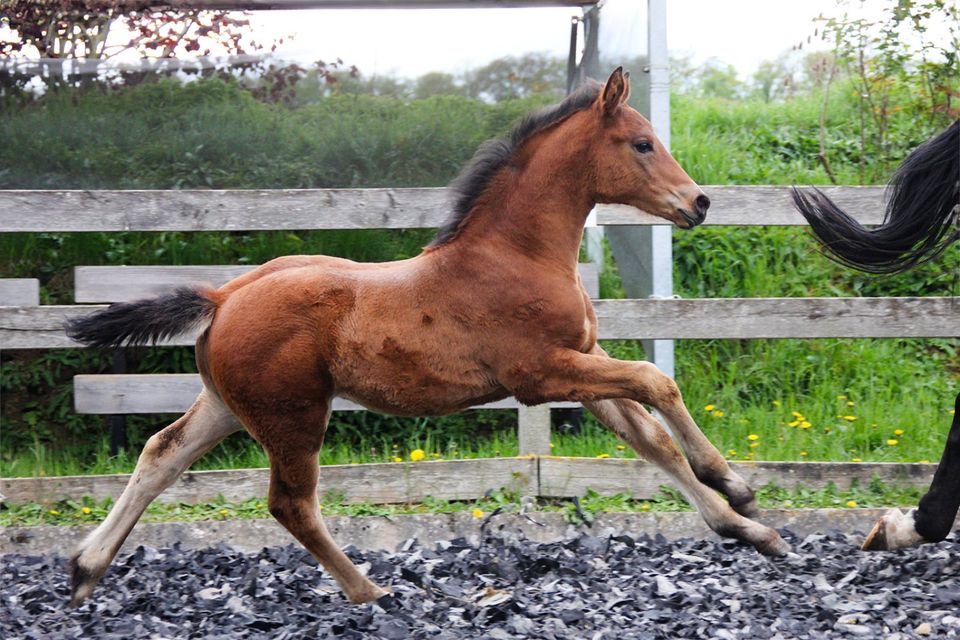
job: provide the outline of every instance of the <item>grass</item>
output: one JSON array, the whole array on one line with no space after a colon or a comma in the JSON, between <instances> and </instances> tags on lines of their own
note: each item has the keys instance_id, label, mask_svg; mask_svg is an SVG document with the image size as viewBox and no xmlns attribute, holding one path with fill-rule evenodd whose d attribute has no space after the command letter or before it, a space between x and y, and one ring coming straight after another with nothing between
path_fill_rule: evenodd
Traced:
<instances>
[{"instance_id":1,"label":"grass","mask_svg":"<svg viewBox=\"0 0 960 640\"><path fill-rule=\"evenodd\" d=\"M338 96L295 108L260 103L232 83L204 80L183 87L166 81L109 93L51 94L39 104L6 110L0 116L0 188L104 188L434 186L447 183L483 139L504 131L511 120L537 103L537 99L488 105L466 99L441 97L409 102L368 96ZM909 461L938 460L950 421L960 363L957 340L836 340L677 341L677 380L694 417L712 442L731 459ZM321 253L371 261L414 256L431 236L425 231L339 231L331 232L47 234L0 234L0 275L41 278L43 303L71 303L71 268L78 264L256 264L284 254ZM683 297L948 295L956 290L960 250L953 248L938 262L892 278L873 278L840 268L822 257L810 236L799 228L705 228L674 234L674 289ZM700 184L822 184L829 181L816 159L820 100L814 95L773 103L688 98L673 95L672 147L676 158ZM109 355L55 350L39 353L3 352L0 476L66 475L131 471L137 454L108 455L102 417L73 414L71 375L109 370ZM421 448L429 457L492 457L516 454L515 412L475 412L439 419L403 420L366 414L335 414L320 458L323 464L387 461ZM841 183L857 183L860 174L852 104L838 89L827 118L830 160ZM555 433L553 453L564 456L634 455L589 417L579 434ZM266 466L265 454L246 435L233 436L198 463L200 469ZM154 349L131 354L132 372L193 372L190 349ZM931 134L929 120L902 113L891 121L891 131L904 153ZM130 418L131 448L135 453L166 416ZM639 342L616 341L603 344L616 357L643 358ZM602 297L624 296L613 264L601 274ZM883 181L891 161L868 150L869 179Z\"/></svg>"},{"instance_id":2,"label":"grass","mask_svg":"<svg viewBox=\"0 0 960 640\"><path fill-rule=\"evenodd\" d=\"M758 488L757 495L760 508L767 509L902 507L915 505L922 493L919 489L889 486L876 479L864 487L854 486L847 490L839 490L832 484L819 490L805 488L785 489L772 484ZM497 491L475 501L444 501L427 499L420 503L383 505L367 503L346 503L335 492L322 497L320 503L324 514L356 516L369 515L388 516L410 514L470 512L479 519L497 510L512 511L519 507L519 496L503 491ZM678 492L668 487L662 487L657 495L644 499L638 499L626 494L604 496L591 492L575 501L566 499L541 499L537 507L540 511L563 512L572 523L586 515L611 512L657 512L692 511L691 507ZM114 504L110 499L97 502L87 497L79 501L67 500L51 504L27 503L7 503L0 510L0 526L64 525L69 526L100 523ZM227 501L221 498L210 502L197 504L155 502L149 506L141 522L189 521L270 518L265 498L255 498L240 502Z\"/></svg>"}]
</instances>

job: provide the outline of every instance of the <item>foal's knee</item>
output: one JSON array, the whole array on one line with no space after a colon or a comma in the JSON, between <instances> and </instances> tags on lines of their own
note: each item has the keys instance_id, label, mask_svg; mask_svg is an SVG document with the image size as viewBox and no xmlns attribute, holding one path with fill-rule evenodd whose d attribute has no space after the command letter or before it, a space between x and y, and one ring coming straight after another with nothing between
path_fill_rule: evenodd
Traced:
<instances>
[{"instance_id":1,"label":"foal's knee","mask_svg":"<svg viewBox=\"0 0 960 640\"><path fill-rule=\"evenodd\" d=\"M682 403L682 397L679 387L673 379L662 372L655 364L645 361L637 362L640 373L638 382L640 395L643 402L656 406L668 406Z\"/></svg>"}]
</instances>

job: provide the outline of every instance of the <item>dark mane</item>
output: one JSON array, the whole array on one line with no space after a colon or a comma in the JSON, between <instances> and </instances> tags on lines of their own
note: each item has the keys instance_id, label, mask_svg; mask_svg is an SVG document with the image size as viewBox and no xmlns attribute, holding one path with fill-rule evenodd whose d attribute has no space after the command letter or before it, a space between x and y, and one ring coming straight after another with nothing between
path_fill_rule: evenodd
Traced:
<instances>
[{"instance_id":1,"label":"dark mane","mask_svg":"<svg viewBox=\"0 0 960 640\"><path fill-rule=\"evenodd\" d=\"M492 139L483 143L459 175L449 186L454 198L453 214L440 229L430 246L434 247L448 243L457 236L465 220L480 196L487 188L498 171L506 165L520 146L533 135L590 106L596 99L602 85L594 81L590 81L575 92L565 98L561 103L535 111L523 117L505 137Z\"/></svg>"}]
</instances>

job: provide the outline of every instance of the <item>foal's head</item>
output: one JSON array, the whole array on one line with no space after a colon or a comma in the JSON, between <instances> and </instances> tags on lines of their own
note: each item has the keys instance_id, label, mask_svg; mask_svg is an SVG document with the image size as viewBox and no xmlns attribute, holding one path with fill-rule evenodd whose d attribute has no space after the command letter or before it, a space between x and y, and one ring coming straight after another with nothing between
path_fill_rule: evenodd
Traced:
<instances>
[{"instance_id":1,"label":"foal's head","mask_svg":"<svg viewBox=\"0 0 960 640\"><path fill-rule=\"evenodd\" d=\"M594 127L594 140L585 162L589 163L595 176L594 197L597 202L627 204L670 221L682 228L691 228L704 221L710 200L674 159L657 137L650 122L626 103L630 91L628 75L617 68L600 90L592 107L580 114L581 126Z\"/></svg>"}]
</instances>

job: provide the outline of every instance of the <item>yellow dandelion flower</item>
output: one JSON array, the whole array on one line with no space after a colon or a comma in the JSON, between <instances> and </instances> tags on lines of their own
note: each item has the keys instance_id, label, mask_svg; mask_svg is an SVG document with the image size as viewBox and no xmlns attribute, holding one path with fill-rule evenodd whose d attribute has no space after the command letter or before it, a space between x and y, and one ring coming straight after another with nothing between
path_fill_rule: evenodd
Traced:
<instances>
[{"instance_id":1,"label":"yellow dandelion flower","mask_svg":"<svg viewBox=\"0 0 960 640\"><path fill-rule=\"evenodd\" d=\"M948 409L948 414L951 415L955 415L955 409L950 409L949 411Z\"/></svg>"},{"instance_id":2,"label":"yellow dandelion flower","mask_svg":"<svg viewBox=\"0 0 960 640\"><path fill-rule=\"evenodd\" d=\"M895 429L894 431L894 435L900 437L898 436L902 436L905 433L903 429Z\"/></svg>"},{"instance_id":3,"label":"yellow dandelion flower","mask_svg":"<svg viewBox=\"0 0 960 640\"><path fill-rule=\"evenodd\" d=\"M640 505L640 510L643 511L649 511L651 507L649 503L645 502Z\"/></svg>"},{"instance_id":4,"label":"yellow dandelion flower","mask_svg":"<svg viewBox=\"0 0 960 640\"><path fill-rule=\"evenodd\" d=\"M804 417L802 413L795 411L791 411L791 415L800 420L804 419Z\"/></svg>"},{"instance_id":5,"label":"yellow dandelion flower","mask_svg":"<svg viewBox=\"0 0 960 640\"><path fill-rule=\"evenodd\" d=\"M222 509L218 511L221 516L227 516L229 515L229 511L226 509Z\"/></svg>"},{"instance_id":6,"label":"yellow dandelion flower","mask_svg":"<svg viewBox=\"0 0 960 640\"><path fill-rule=\"evenodd\" d=\"M780 400L773 400L772 399L771 404L776 407L780 407L782 403L781 402Z\"/></svg>"},{"instance_id":7,"label":"yellow dandelion flower","mask_svg":"<svg viewBox=\"0 0 960 640\"><path fill-rule=\"evenodd\" d=\"M555 447L554 443L551 442L549 446L550 446L550 449L556 448Z\"/></svg>"},{"instance_id":8,"label":"yellow dandelion flower","mask_svg":"<svg viewBox=\"0 0 960 640\"><path fill-rule=\"evenodd\" d=\"M91 514L92 510L88 507L84 506L83 508L82 506L81 512L86 515L87 515Z\"/></svg>"},{"instance_id":9,"label":"yellow dandelion flower","mask_svg":"<svg viewBox=\"0 0 960 640\"><path fill-rule=\"evenodd\" d=\"M721 410L714 410L712 414L714 417L721 418L725 416L725 412Z\"/></svg>"},{"instance_id":10,"label":"yellow dandelion flower","mask_svg":"<svg viewBox=\"0 0 960 640\"><path fill-rule=\"evenodd\" d=\"M805 421L801 422L800 427L802 429L808 429L812 427L812 424L808 421Z\"/></svg>"},{"instance_id":11,"label":"yellow dandelion flower","mask_svg":"<svg viewBox=\"0 0 960 640\"><path fill-rule=\"evenodd\" d=\"M401 457L395 456L391 459L396 463L403 462L403 460Z\"/></svg>"},{"instance_id":12,"label":"yellow dandelion flower","mask_svg":"<svg viewBox=\"0 0 960 640\"><path fill-rule=\"evenodd\" d=\"M472 511L472 513L473 517L477 518L481 518L484 516L484 512L480 509L475 507Z\"/></svg>"},{"instance_id":13,"label":"yellow dandelion flower","mask_svg":"<svg viewBox=\"0 0 960 640\"><path fill-rule=\"evenodd\" d=\"M411 461L418 461L423 460L425 456L425 452L421 449L416 449L410 452L410 457Z\"/></svg>"},{"instance_id":14,"label":"yellow dandelion flower","mask_svg":"<svg viewBox=\"0 0 960 640\"><path fill-rule=\"evenodd\" d=\"M727 454L731 456L735 456L737 455L737 451L733 449L728 449Z\"/></svg>"},{"instance_id":15,"label":"yellow dandelion flower","mask_svg":"<svg viewBox=\"0 0 960 640\"><path fill-rule=\"evenodd\" d=\"M846 502L846 507L850 508L854 508L857 507L857 502L854 500L850 500Z\"/></svg>"},{"instance_id":16,"label":"yellow dandelion flower","mask_svg":"<svg viewBox=\"0 0 960 640\"><path fill-rule=\"evenodd\" d=\"M749 434L746 438L750 441L754 441L759 440L760 436L756 434Z\"/></svg>"},{"instance_id":17,"label":"yellow dandelion flower","mask_svg":"<svg viewBox=\"0 0 960 640\"><path fill-rule=\"evenodd\" d=\"M596 458L603 459L608 458L610 457L608 453L601 453L596 456Z\"/></svg>"},{"instance_id":18,"label":"yellow dandelion flower","mask_svg":"<svg viewBox=\"0 0 960 640\"><path fill-rule=\"evenodd\" d=\"M855 463L863 462L862 461L862 459L860 458L852 458L851 461Z\"/></svg>"},{"instance_id":19,"label":"yellow dandelion flower","mask_svg":"<svg viewBox=\"0 0 960 640\"><path fill-rule=\"evenodd\" d=\"M842 420L843 419L851 422L857 420L857 416L851 415L846 415L842 416Z\"/></svg>"},{"instance_id":20,"label":"yellow dandelion flower","mask_svg":"<svg viewBox=\"0 0 960 640\"><path fill-rule=\"evenodd\" d=\"M709 404L704 407L704 410L708 412L712 412L715 408L715 405L711 404Z\"/></svg>"},{"instance_id":21,"label":"yellow dandelion flower","mask_svg":"<svg viewBox=\"0 0 960 640\"><path fill-rule=\"evenodd\" d=\"M805 451L801 451L800 454L800 456L805 457L809 456L807 455L809 454Z\"/></svg>"},{"instance_id":22,"label":"yellow dandelion flower","mask_svg":"<svg viewBox=\"0 0 960 640\"><path fill-rule=\"evenodd\" d=\"M899 441L897 439L891 438L886 441L887 446L895 446L897 445Z\"/></svg>"},{"instance_id":23,"label":"yellow dandelion flower","mask_svg":"<svg viewBox=\"0 0 960 640\"><path fill-rule=\"evenodd\" d=\"M754 442L750 444L749 447L754 448L760 446L761 443L759 442Z\"/></svg>"},{"instance_id":24,"label":"yellow dandelion flower","mask_svg":"<svg viewBox=\"0 0 960 640\"><path fill-rule=\"evenodd\" d=\"M55 509L52 509L48 511L49 515L56 516L60 515L60 513L59 511Z\"/></svg>"},{"instance_id":25,"label":"yellow dandelion flower","mask_svg":"<svg viewBox=\"0 0 960 640\"><path fill-rule=\"evenodd\" d=\"M800 423L800 421L799 420L795 420L788 423L788 426L793 427L797 427Z\"/></svg>"},{"instance_id":26,"label":"yellow dandelion flower","mask_svg":"<svg viewBox=\"0 0 960 640\"><path fill-rule=\"evenodd\" d=\"M846 405L851 407L854 406L855 406L855 402L853 401L847 401Z\"/></svg>"},{"instance_id":27,"label":"yellow dandelion flower","mask_svg":"<svg viewBox=\"0 0 960 640\"><path fill-rule=\"evenodd\" d=\"M921 460L920 463L923 464L930 464L930 461L928 460Z\"/></svg>"},{"instance_id":28,"label":"yellow dandelion flower","mask_svg":"<svg viewBox=\"0 0 960 640\"><path fill-rule=\"evenodd\" d=\"M839 395L838 394L837 399L842 400L846 400L847 398L847 396L845 395Z\"/></svg>"}]
</instances>

